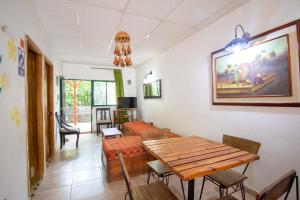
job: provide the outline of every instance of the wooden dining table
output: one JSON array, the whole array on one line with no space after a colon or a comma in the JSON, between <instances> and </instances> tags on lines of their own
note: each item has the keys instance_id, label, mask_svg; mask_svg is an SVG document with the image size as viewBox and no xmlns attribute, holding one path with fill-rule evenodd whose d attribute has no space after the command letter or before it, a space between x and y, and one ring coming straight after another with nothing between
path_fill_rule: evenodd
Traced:
<instances>
[{"instance_id":1,"label":"wooden dining table","mask_svg":"<svg viewBox=\"0 0 300 200\"><path fill-rule=\"evenodd\" d=\"M143 143L144 148L157 159L169 166L172 171L183 180L188 182L188 200L194 200L195 180L196 178L206 176L221 171L249 163L259 159L259 156L227 145L196 136L191 137L181 137L165 139L145 141Z\"/></svg>"}]
</instances>

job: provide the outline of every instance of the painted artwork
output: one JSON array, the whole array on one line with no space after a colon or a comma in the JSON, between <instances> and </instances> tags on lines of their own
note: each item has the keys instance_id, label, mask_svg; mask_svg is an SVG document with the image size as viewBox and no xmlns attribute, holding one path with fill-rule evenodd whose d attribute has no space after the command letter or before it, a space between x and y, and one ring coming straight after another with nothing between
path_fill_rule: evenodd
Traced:
<instances>
[{"instance_id":1,"label":"painted artwork","mask_svg":"<svg viewBox=\"0 0 300 200\"><path fill-rule=\"evenodd\" d=\"M24 77L25 75L25 54L24 50L22 50L19 46L18 48L18 75Z\"/></svg>"},{"instance_id":2,"label":"painted artwork","mask_svg":"<svg viewBox=\"0 0 300 200\"><path fill-rule=\"evenodd\" d=\"M235 98L258 97L287 97L292 95L292 92L290 76L290 66L289 43L289 35L284 35L258 44L236 53L229 54L215 58L215 68L214 73L216 84L216 98Z\"/></svg>"},{"instance_id":3,"label":"painted artwork","mask_svg":"<svg viewBox=\"0 0 300 200\"><path fill-rule=\"evenodd\" d=\"M16 47L14 39L12 39L12 38L8 40L7 43L7 54L10 61L16 61L17 57L17 47Z\"/></svg>"}]
</instances>

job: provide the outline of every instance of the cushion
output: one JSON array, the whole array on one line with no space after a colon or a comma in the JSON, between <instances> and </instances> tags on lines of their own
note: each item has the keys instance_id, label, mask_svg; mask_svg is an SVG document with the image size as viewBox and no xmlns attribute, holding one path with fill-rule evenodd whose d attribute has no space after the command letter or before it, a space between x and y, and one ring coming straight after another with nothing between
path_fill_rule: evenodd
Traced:
<instances>
[{"instance_id":1,"label":"cushion","mask_svg":"<svg viewBox=\"0 0 300 200\"><path fill-rule=\"evenodd\" d=\"M107 160L117 160L118 158L118 152L122 153L124 158L129 157L134 157L138 155L143 155L145 154L144 149L142 145L142 141L140 136L127 136L125 137L108 139L104 139L103 144L103 151L105 155Z\"/></svg>"},{"instance_id":2,"label":"cushion","mask_svg":"<svg viewBox=\"0 0 300 200\"><path fill-rule=\"evenodd\" d=\"M65 127L68 129L62 128L60 128L60 132L65 133L74 132L75 133L80 132L80 129L75 127Z\"/></svg>"}]
</instances>

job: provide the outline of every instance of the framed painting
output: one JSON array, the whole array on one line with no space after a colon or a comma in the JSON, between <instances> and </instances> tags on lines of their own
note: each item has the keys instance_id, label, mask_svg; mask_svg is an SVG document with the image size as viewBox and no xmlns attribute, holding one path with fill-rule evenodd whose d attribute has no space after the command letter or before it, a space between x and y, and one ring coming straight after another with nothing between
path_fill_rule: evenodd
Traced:
<instances>
[{"instance_id":1,"label":"framed painting","mask_svg":"<svg viewBox=\"0 0 300 200\"><path fill-rule=\"evenodd\" d=\"M249 47L237 52L229 53L222 49L216 51L211 54L212 80L212 101L213 105L233 105L256 106L272 106L295 107L300 107L300 78L299 74L300 42L300 20L292 22L265 32L250 38Z\"/></svg>"}]
</instances>

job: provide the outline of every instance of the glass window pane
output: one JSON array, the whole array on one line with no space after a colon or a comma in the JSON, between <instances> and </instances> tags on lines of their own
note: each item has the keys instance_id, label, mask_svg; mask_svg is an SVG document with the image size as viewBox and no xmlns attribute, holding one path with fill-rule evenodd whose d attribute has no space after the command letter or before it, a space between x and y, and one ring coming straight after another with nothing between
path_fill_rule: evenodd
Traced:
<instances>
[{"instance_id":1,"label":"glass window pane","mask_svg":"<svg viewBox=\"0 0 300 200\"><path fill-rule=\"evenodd\" d=\"M94 105L106 105L106 82L95 81L94 84Z\"/></svg>"},{"instance_id":2,"label":"glass window pane","mask_svg":"<svg viewBox=\"0 0 300 200\"><path fill-rule=\"evenodd\" d=\"M116 105L116 101L115 86L115 82L107 82L107 104L110 105Z\"/></svg>"}]
</instances>

